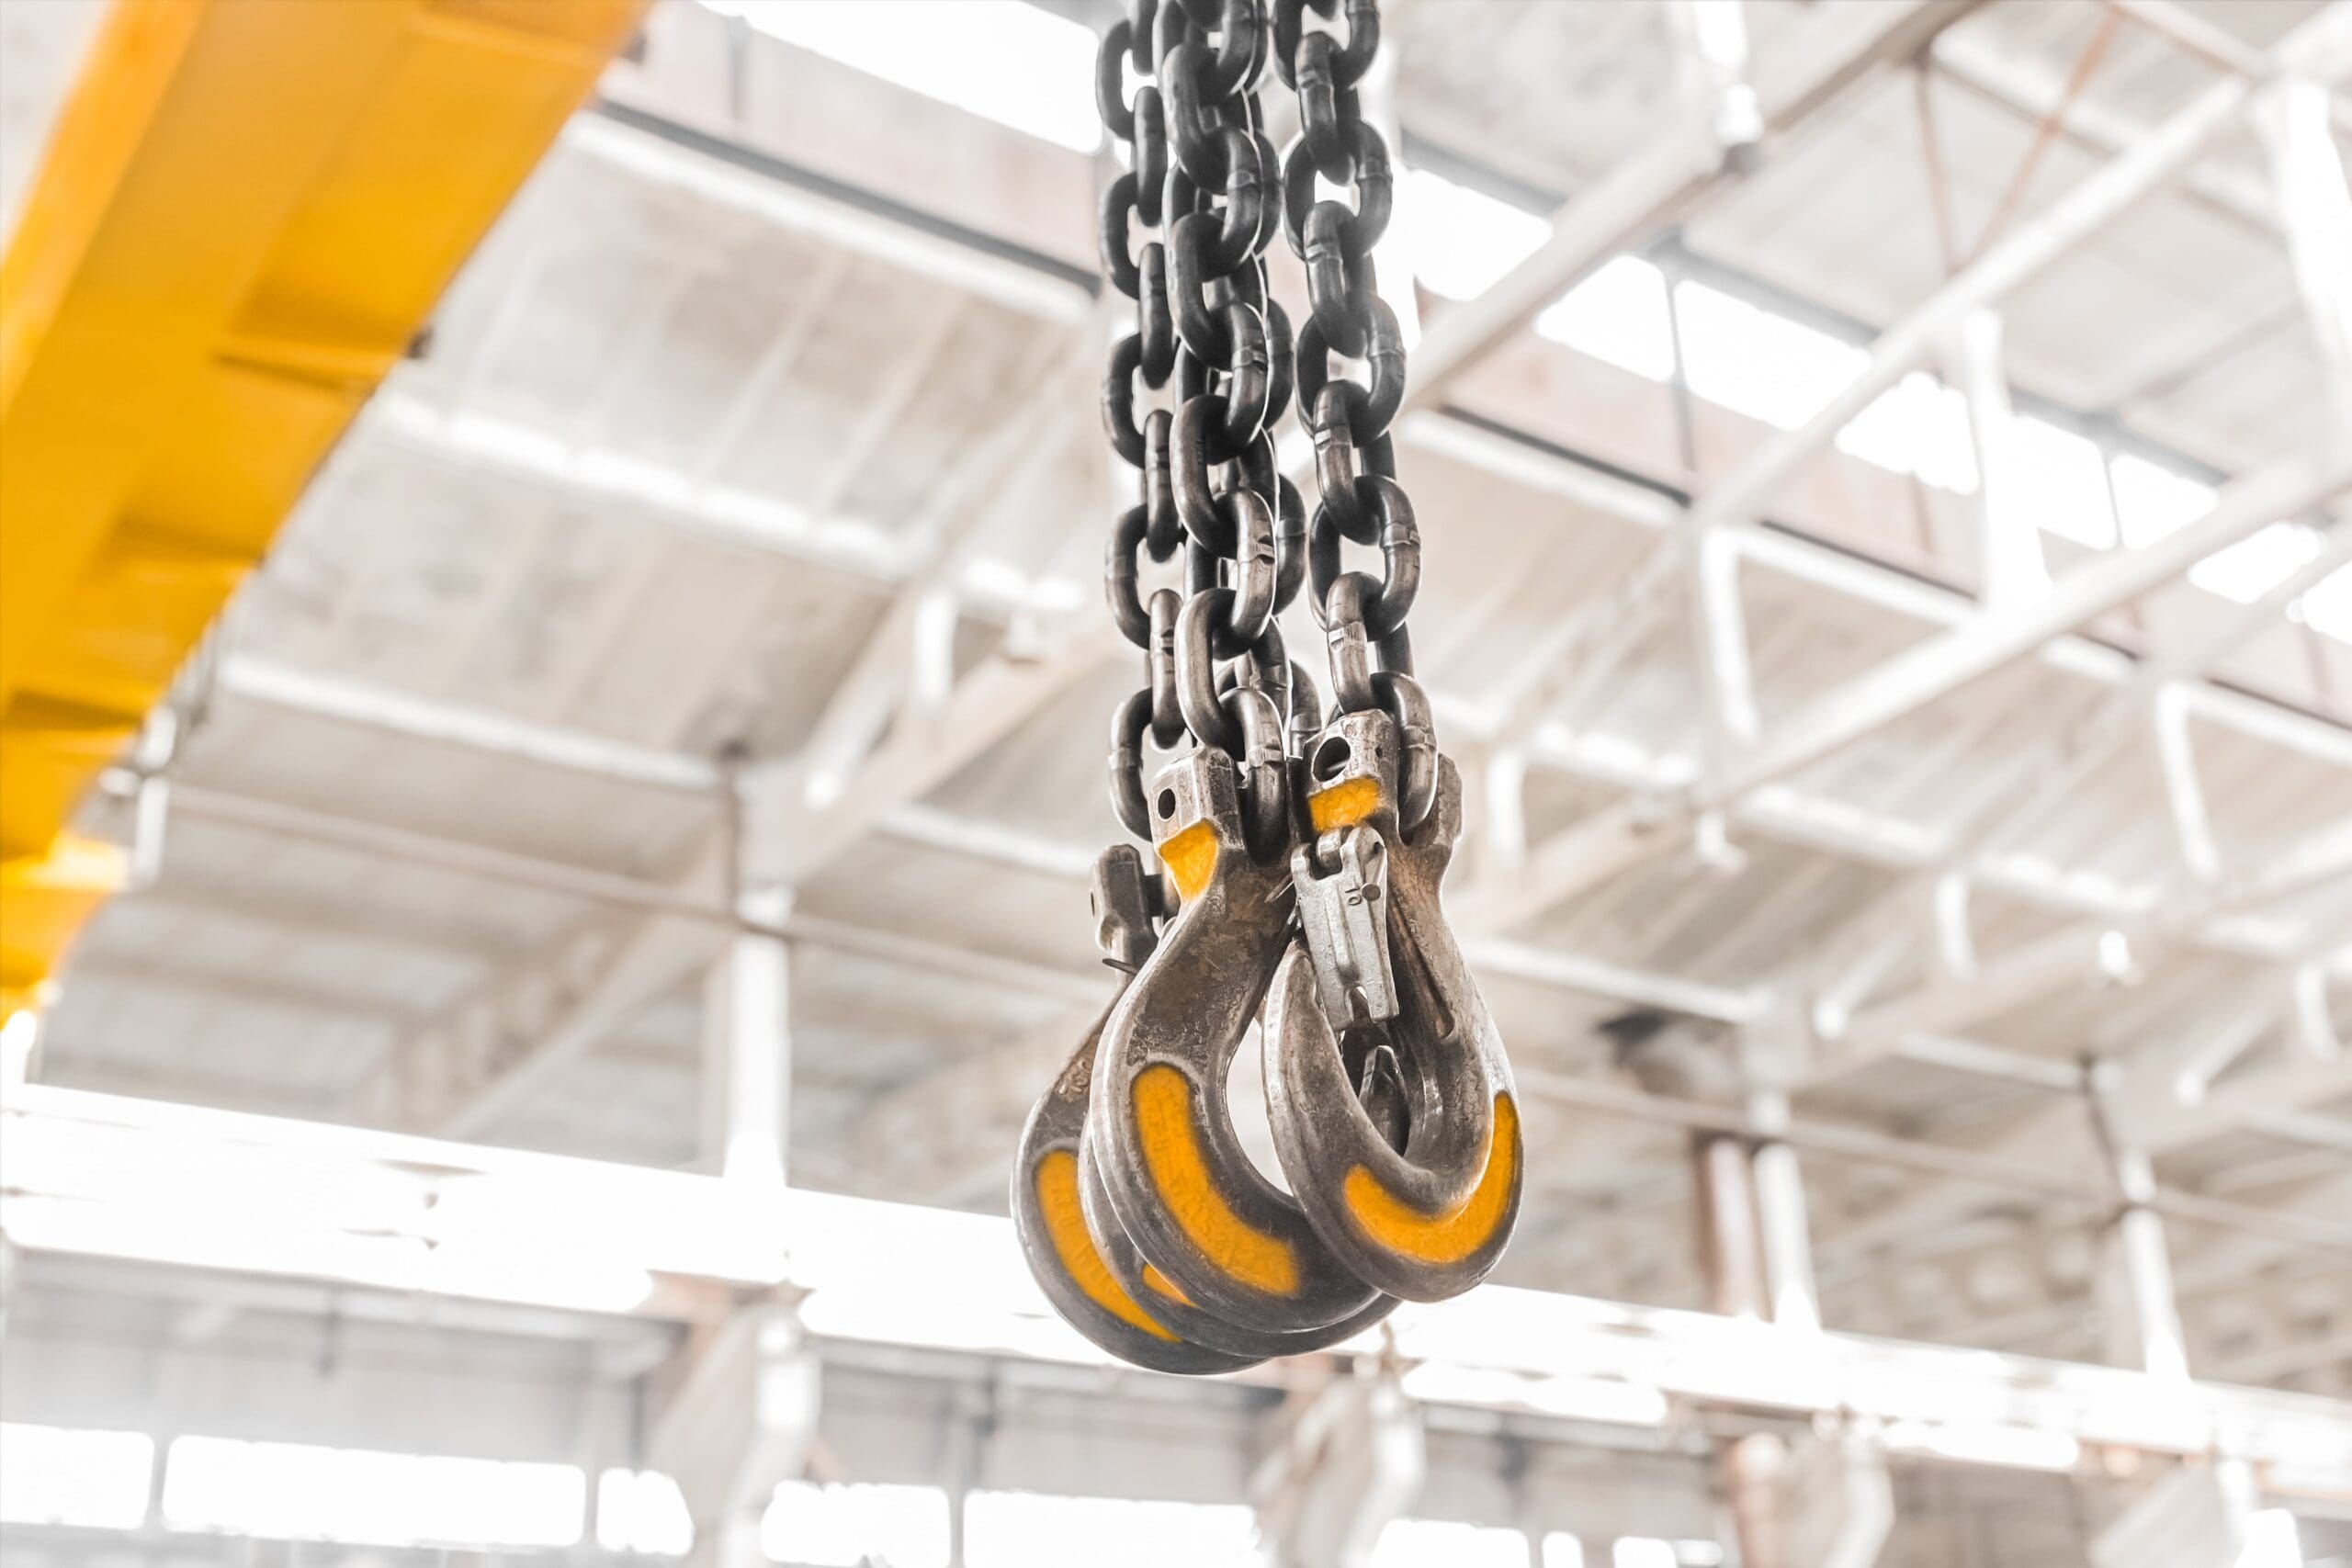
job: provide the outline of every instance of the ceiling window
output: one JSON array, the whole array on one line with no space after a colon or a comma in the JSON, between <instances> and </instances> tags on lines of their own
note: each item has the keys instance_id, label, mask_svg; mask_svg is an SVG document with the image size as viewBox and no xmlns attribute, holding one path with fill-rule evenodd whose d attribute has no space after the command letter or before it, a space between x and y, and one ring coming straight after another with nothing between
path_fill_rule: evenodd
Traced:
<instances>
[{"instance_id":1,"label":"ceiling window","mask_svg":"<svg viewBox=\"0 0 2352 1568\"><path fill-rule=\"evenodd\" d=\"M1488 288L1542 245L1550 232L1546 219L1421 168L1402 171L1386 251L1392 247L1422 288L1446 299L1466 299Z\"/></svg>"},{"instance_id":2,"label":"ceiling window","mask_svg":"<svg viewBox=\"0 0 2352 1568\"><path fill-rule=\"evenodd\" d=\"M1392 1521L1383 1531L1371 1560L1371 1568L1525 1568L1529 1555L1526 1535L1515 1529L1452 1521L1408 1518Z\"/></svg>"},{"instance_id":3,"label":"ceiling window","mask_svg":"<svg viewBox=\"0 0 2352 1568\"><path fill-rule=\"evenodd\" d=\"M607 1468L598 1479L596 1529L598 1544L607 1551L680 1557L690 1551L695 1538L691 1516L676 1480L662 1472Z\"/></svg>"},{"instance_id":4,"label":"ceiling window","mask_svg":"<svg viewBox=\"0 0 2352 1568\"><path fill-rule=\"evenodd\" d=\"M870 1563L888 1564L888 1568L947 1568L950 1535L947 1497L939 1487L906 1484L849 1484L789 1482L778 1486L761 1524L762 1551L771 1560L818 1568L862 1568Z\"/></svg>"},{"instance_id":5,"label":"ceiling window","mask_svg":"<svg viewBox=\"0 0 2352 1568\"><path fill-rule=\"evenodd\" d=\"M2301 620L2313 629L2352 643L2352 565L2338 569L2305 592L2295 610Z\"/></svg>"},{"instance_id":6,"label":"ceiling window","mask_svg":"<svg viewBox=\"0 0 2352 1568\"><path fill-rule=\"evenodd\" d=\"M1687 279L1676 284L1674 296L1687 374L1693 395L1784 431L1804 424L1860 373L1869 361L1867 352L1816 329L1702 282Z\"/></svg>"},{"instance_id":7,"label":"ceiling window","mask_svg":"<svg viewBox=\"0 0 2352 1568\"><path fill-rule=\"evenodd\" d=\"M2115 499L2122 541L2127 547L2137 547L2172 534L2210 511L2219 494L2214 488L2172 468L2132 453L2116 456L2111 466Z\"/></svg>"},{"instance_id":8,"label":"ceiling window","mask_svg":"<svg viewBox=\"0 0 2352 1568\"><path fill-rule=\"evenodd\" d=\"M1092 93L1095 38L1087 26L1018 0L701 0L706 6L772 37L915 92L1074 151L1091 153L1100 143L1101 131Z\"/></svg>"},{"instance_id":9,"label":"ceiling window","mask_svg":"<svg viewBox=\"0 0 2352 1568\"><path fill-rule=\"evenodd\" d=\"M1264 1558L1256 1546L1253 1511L1242 1505L1215 1505L978 1490L967 1498L966 1517L967 1559L969 1568L1096 1568L1114 1562L1125 1568L1261 1568ZM892 1558L892 1568L906 1568Z\"/></svg>"},{"instance_id":10,"label":"ceiling window","mask_svg":"<svg viewBox=\"0 0 2352 1568\"><path fill-rule=\"evenodd\" d=\"M153 1457L153 1439L139 1432L60 1427L29 1423L0 1422L0 1521L17 1524L63 1525L96 1529L132 1529L141 1526L146 1515Z\"/></svg>"},{"instance_id":11,"label":"ceiling window","mask_svg":"<svg viewBox=\"0 0 2352 1568\"><path fill-rule=\"evenodd\" d=\"M1960 392L1925 372L1912 372L1871 404L1838 434L1836 445L1840 450L1894 472L1913 476L1923 483L1961 494L1973 494L1980 483L1966 401Z\"/></svg>"},{"instance_id":12,"label":"ceiling window","mask_svg":"<svg viewBox=\"0 0 2352 1568\"><path fill-rule=\"evenodd\" d=\"M2195 564L2188 571L2189 581L2223 598L2245 604L2260 598L2314 558L2323 547L2318 531L2301 523L2276 523Z\"/></svg>"},{"instance_id":13,"label":"ceiling window","mask_svg":"<svg viewBox=\"0 0 2352 1568\"><path fill-rule=\"evenodd\" d=\"M2022 517L2042 531L2098 550L2113 547L2118 535L2102 449L2086 438L2032 415L2013 416L2001 434L1996 448L2000 479L1995 487L1993 504Z\"/></svg>"},{"instance_id":14,"label":"ceiling window","mask_svg":"<svg viewBox=\"0 0 2352 1568\"><path fill-rule=\"evenodd\" d=\"M1674 362L1673 333L1664 275L1654 263L1625 254L1604 265L1537 317L1534 325L1540 335L1661 384L1672 378Z\"/></svg>"},{"instance_id":15,"label":"ceiling window","mask_svg":"<svg viewBox=\"0 0 2352 1568\"><path fill-rule=\"evenodd\" d=\"M572 1465L337 1449L312 1445L190 1436L175 1439L168 1452L163 1497L164 1522L170 1529L383 1546L557 1547L574 1544L583 1533L586 1474Z\"/></svg>"}]
</instances>

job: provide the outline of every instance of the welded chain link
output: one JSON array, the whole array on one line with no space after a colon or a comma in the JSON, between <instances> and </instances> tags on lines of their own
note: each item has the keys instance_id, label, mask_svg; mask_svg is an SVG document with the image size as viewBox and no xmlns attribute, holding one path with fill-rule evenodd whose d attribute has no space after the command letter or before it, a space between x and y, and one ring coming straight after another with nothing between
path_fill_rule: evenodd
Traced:
<instances>
[{"instance_id":1,"label":"welded chain link","mask_svg":"<svg viewBox=\"0 0 2352 1568\"><path fill-rule=\"evenodd\" d=\"M1119 630L1145 654L1146 682L1114 712L1110 764L1112 802L1124 826L1147 840L1153 831L1143 784L1146 738L1163 754L1193 738L1240 761L1252 850L1276 853L1288 824L1283 762L1286 723L1307 731L1317 720L1312 692L1295 682L1274 621L1306 577L1305 510L1296 488L1277 473L1270 427L1289 403L1295 345L1287 315L1268 296L1262 256L1281 219L1278 158L1262 130L1257 90L1270 43L1262 0L1130 0L1129 13L1104 35L1096 63L1097 107L1127 166L1105 189L1098 216L1102 262L1111 285L1136 303L1136 327L1112 348L1101 400L1112 447L1140 474L1140 500L1114 522L1106 558L1105 595ZM1178 585L1144 589L1145 564L1180 560Z\"/></svg>"},{"instance_id":2,"label":"welded chain link","mask_svg":"<svg viewBox=\"0 0 2352 1568\"><path fill-rule=\"evenodd\" d=\"M1406 355L1397 318L1378 293L1372 251L1389 225L1394 178L1386 142L1363 115L1358 88L1379 50L1380 24L1376 0L1347 0L1340 28L1307 30L1305 12L1340 22L1340 0L1272 0L1273 65L1295 94L1301 130L1284 154L1282 178L1284 238L1304 266L1311 309L1296 337L1295 387L1300 421L1314 441L1318 502L1307 532L1311 604L1326 634L1335 705L1341 713L1384 708L1396 720L1402 748L1400 794L1408 827L1427 814L1435 787L1437 750L1429 703L1415 680L1406 621L1420 583L1419 536L1413 506L1397 479L1390 427L1404 397ZM1342 570L1342 541L1379 547L1381 574ZM1363 380L1334 372L1334 357L1362 364Z\"/></svg>"}]
</instances>

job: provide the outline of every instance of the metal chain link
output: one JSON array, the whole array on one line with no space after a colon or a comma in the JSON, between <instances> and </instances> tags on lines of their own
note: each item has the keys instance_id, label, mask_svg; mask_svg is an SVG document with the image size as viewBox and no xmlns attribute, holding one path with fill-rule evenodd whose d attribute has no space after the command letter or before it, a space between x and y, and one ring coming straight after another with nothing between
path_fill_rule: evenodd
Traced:
<instances>
[{"instance_id":1,"label":"metal chain link","mask_svg":"<svg viewBox=\"0 0 2352 1568\"><path fill-rule=\"evenodd\" d=\"M1287 243L1304 265L1311 309L1296 337L1295 382L1299 418L1313 440L1318 500L1308 530L1310 603L1326 635L1335 705L1340 713L1384 708L1396 720L1403 752L1400 788L1406 826L1419 822L1430 807L1436 774L1436 743L1429 703L1414 679L1407 619L1420 585L1420 540L1414 509L1397 477L1390 425L1405 392L1406 354L1396 316L1378 294L1372 251L1387 229L1393 205L1393 175L1385 141L1363 115L1358 88L1379 50L1380 24L1377 0L1347 0L1341 28L1308 30L1305 12L1338 22L1341 0L1272 0L1273 62L1279 76L1295 93L1301 130L1283 155L1283 224ZM1381 573L1342 570L1342 541L1379 548ZM1363 366L1363 380L1334 372L1335 356Z\"/></svg>"},{"instance_id":2,"label":"metal chain link","mask_svg":"<svg viewBox=\"0 0 2352 1568\"><path fill-rule=\"evenodd\" d=\"M1111 446L1140 475L1140 500L1114 522L1105 565L1106 601L1120 632L1145 654L1146 682L1114 712L1110 759L1111 798L1122 824L1142 839L1152 834L1144 785L1145 736L1163 753L1192 739L1222 749L1241 761L1254 851L1276 854L1286 821L1282 761L1285 729L1298 734L1314 694L1292 671L1273 620L1306 581L1307 529L1298 490L1276 471L1271 426L1291 402L1295 344L1288 317L1268 296L1262 255L1282 219L1279 162L1261 127L1257 88L1269 50L1263 0L1129 0L1129 13L1105 34L1096 62L1097 107L1127 166L1105 189L1098 216L1102 267L1113 287L1136 302L1136 327L1112 347L1102 396ZM1145 562L1170 564L1182 557L1181 584L1144 589Z\"/></svg>"}]
</instances>

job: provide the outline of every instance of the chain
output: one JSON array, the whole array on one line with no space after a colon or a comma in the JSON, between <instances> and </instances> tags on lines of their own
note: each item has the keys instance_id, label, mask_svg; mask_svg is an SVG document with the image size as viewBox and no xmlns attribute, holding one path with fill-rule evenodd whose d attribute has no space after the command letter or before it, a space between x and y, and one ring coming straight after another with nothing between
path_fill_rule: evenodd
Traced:
<instances>
[{"instance_id":1,"label":"chain","mask_svg":"<svg viewBox=\"0 0 2352 1568\"><path fill-rule=\"evenodd\" d=\"M1114 715L1111 797L1123 826L1148 840L1151 829L1144 785L1145 741L1165 754L1190 739L1224 750L1240 762L1252 851L1277 853L1287 825L1283 771L1284 734L1314 728L1314 693L1294 675L1274 621L1306 577L1305 509L1296 488L1276 471L1271 425L1289 404L1295 344L1287 314L1268 297L1263 254L1281 219L1278 159L1263 132L1257 90L1268 51L1262 0L1130 0L1129 13L1105 34L1096 62L1097 107L1127 166L1103 191L1098 226L1104 276L1136 304L1136 327L1112 347L1102 399L1111 446L1139 474L1141 500L1114 523L1105 566L1106 598L1118 629L1144 653L1146 682ZM1181 558L1181 584L1144 590L1146 560L1166 566Z\"/></svg>"},{"instance_id":2,"label":"chain","mask_svg":"<svg viewBox=\"0 0 2352 1568\"><path fill-rule=\"evenodd\" d=\"M1121 1358L1171 1372L1217 1372L1342 1342L1405 1300L1437 1301L1476 1285L1507 1246L1520 1203L1521 1144L1502 1044L1443 918L1438 889L1460 829L1460 777L1440 759L1405 626L1419 581L1419 536L1387 431L1401 403L1406 359L1396 320L1376 291L1372 253L1390 218L1388 148L1363 118L1357 91L1379 46L1374 1L1250 0L1131 0L1097 55L1098 104L1126 165L1104 192L1099 227L1105 276L1136 307L1135 327L1112 347L1102 402L1112 446L1137 473L1139 497L1113 525L1104 575L1113 620L1144 656L1144 681L1114 716L1110 792L1122 824L1158 851L1158 866L1124 843L1099 857L1091 900L1105 960L1128 977L1024 1123L1010 1199L1031 1272L1067 1321ZM1289 1190L1278 1191L1237 1150L1227 1097L1234 1054L1252 1023L1261 1028L1268 1122ZM1314 683L1284 654L1276 616L1310 584L1339 710L1326 726ZM1312 516L1277 468L1272 429L1294 397L1315 451L1317 499ZM1309 308L1297 333L1268 294L1263 253L1278 227L1305 266ZM1269 57L1298 99L1299 137L1281 161L1262 131L1256 85ZM1173 1203L1147 1133L1177 1118L1192 1133L1199 1193ZM1245 1258L1207 1244L1187 1215L1213 1202L1266 1248ZM1407 1219L1393 1228L1366 1227L1364 1185ZM1345 546L1377 548L1380 570L1346 570ZM1174 755L1145 784L1146 748Z\"/></svg>"},{"instance_id":3,"label":"chain","mask_svg":"<svg viewBox=\"0 0 2352 1568\"><path fill-rule=\"evenodd\" d=\"M1300 132L1285 153L1282 174L1283 220L1286 243L1304 265L1311 308L1296 339L1295 381L1299 419L1313 439L1317 502L1308 531L1310 603L1327 638L1334 702L1340 713L1384 707L1397 723L1403 754L1400 790L1408 827L1425 816L1434 793L1437 752L1430 705L1413 675L1407 620L1419 586L1420 544L1415 512L1397 478L1390 427L1403 399L1407 358L1396 315L1378 293L1372 251L1389 225L1394 178L1385 141L1363 116L1358 89L1379 49L1377 0L1346 0L1344 31L1306 29L1305 11L1336 20L1340 0L1272 0L1272 62L1296 96ZM1342 570L1342 541L1379 548L1381 574ZM1334 356L1362 363L1363 380L1334 372ZM1318 181L1340 194L1318 197Z\"/></svg>"}]
</instances>

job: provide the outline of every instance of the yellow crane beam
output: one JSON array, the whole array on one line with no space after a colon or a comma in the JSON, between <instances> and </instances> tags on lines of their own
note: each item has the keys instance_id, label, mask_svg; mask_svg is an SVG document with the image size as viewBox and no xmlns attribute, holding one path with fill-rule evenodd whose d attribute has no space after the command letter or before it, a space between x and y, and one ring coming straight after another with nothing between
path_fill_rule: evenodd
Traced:
<instances>
[{"instance_id":1,"label":"yellow crane beam","mask_svg":"<svg viewBox=\"0 0 2352 1568\"><path fill-rule=\"evenodd\" d=\"M638 23L646 0L114 0L0 265L0 1000L12 1004L40 979L113 879L110 858L64 830L89 780L129 739L378 381L405 352L449 280Z\"/></svg>"}]
</instances>

